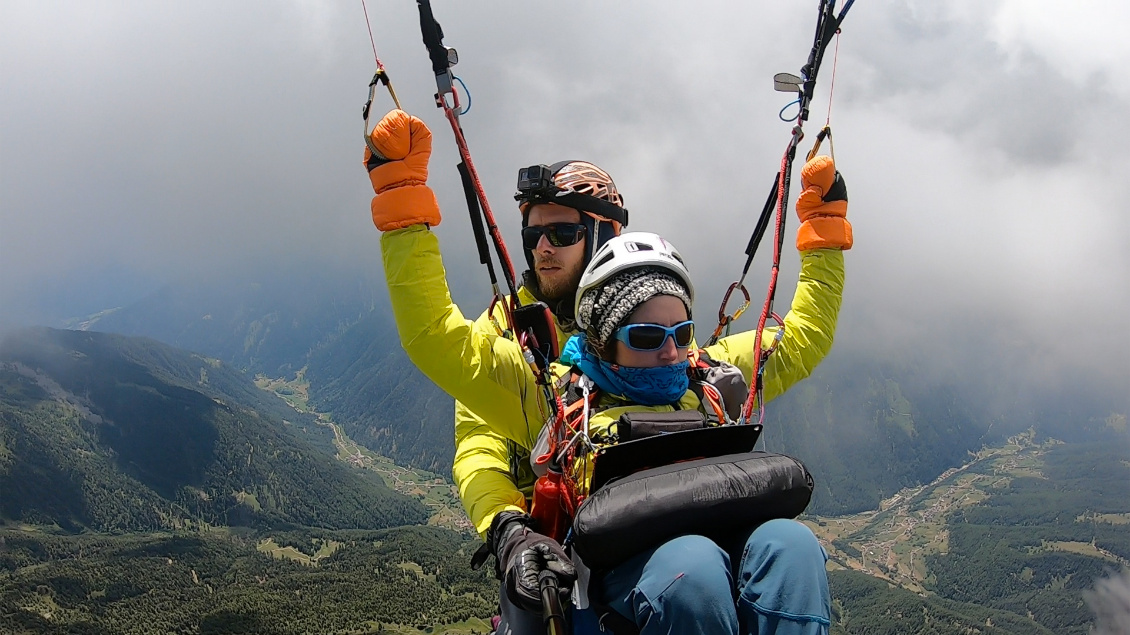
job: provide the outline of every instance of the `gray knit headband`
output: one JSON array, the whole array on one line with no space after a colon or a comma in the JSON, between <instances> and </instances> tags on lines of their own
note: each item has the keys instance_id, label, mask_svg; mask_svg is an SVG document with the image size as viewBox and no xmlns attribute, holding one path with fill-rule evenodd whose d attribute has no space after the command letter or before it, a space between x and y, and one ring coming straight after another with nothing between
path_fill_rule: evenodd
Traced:
<instances>
[{"instance_id":1,"label":"gray knit headband","mask_svg":"<svg viewBox=\"0 0 1130 635\"><path fill-rule=\"evenodd\" d=\"M689 317L691 312L689 295L685 286L672 275L656 268L640 268L626 271L611 278L599 287L586 291L579 303L579 318L588 325L586 332L594 348L602 349L616 329L622 326L635 309L651 298L660 295L669 295L679 298L685 306Z\"/></svg>"}]
</instances>

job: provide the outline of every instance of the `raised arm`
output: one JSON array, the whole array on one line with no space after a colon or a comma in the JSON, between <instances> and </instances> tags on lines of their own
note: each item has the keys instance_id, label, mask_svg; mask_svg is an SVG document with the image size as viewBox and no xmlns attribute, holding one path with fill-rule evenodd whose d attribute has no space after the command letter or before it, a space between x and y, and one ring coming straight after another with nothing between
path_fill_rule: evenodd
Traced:
<instances>
[{"instance_id":1,"label":"raised arm","mask_svg":"<svg viewBox=\"0 0 1130 635\"><path fill-rule=\"evenodd\" d=\"M402 346L415 365L443 390L484 417L498 434L531 446L541 426L535 380L516 343L466 320L451 298L436 236L428 228L441 222L435 195L426 183L432 136L422 121L401 111L392 111L377 126L370 137L382 157L366 152L366 163L376 195L372 203L373 221L384 234L381 238L382 256L392 307Z\"/></svg>"},{"instance_id":2,"label":"raised arm","mask_svg":"<svg viewBox=\"0 0 1130 635\"><path fill-rule=\"evenodd\" d=\"M841 250L819 249L801 253L800 276L790 310L784 318L784 334L774 353L770 356L765 371L764 397L768 401L778 396L794 384L809 376L831 349L841 304L844 279L844 260ZM715 345L706 349L712 358L727 361L739 367L749 383L753 372L755 331L748 331L723 338ZM763 335L762 349L771 346L776 335L777 328L767 329Z\"/></svg>"},{"instance_id":3,"label":"raised arm","mask_svg":"<svg viewBox=\"0 0 1130 635\"><path fill-rule=\"evenodd\" d=\"M789 311L784 318L784 331L781 341L767 363L764 378L764 396L767 401L779 396L792 385L808 376L832 348L844 286L844 251L853 245L852 229L846 218L847 206L846 188L831 159L822 155L810 161L802 169L803 191L797 201L797 211L801 221L796 244L801 255L801 269L795 294ZM756 331L748 331L724 338L706 351L716 359L725 360L738 366L749 382L753 372ZM771 346L777 334L777 328L765 330L761 344L762 350Z\"/></svg>"}]
</instances>

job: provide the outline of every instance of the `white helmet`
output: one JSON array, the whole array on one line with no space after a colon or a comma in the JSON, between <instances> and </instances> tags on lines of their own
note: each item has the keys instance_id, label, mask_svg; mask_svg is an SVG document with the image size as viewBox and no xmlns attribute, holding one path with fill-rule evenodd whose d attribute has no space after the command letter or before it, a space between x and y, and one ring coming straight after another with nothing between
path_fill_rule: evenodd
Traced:
<instances>
[{"instance_id":1,"label":"white helmet","mask_svg":"<svg viewBox=\"0 0 1130 635\"><path fill-rule=\"evenodd\" d=\"M628 232L612 238L601 246L583 272L578 287L574 308L578 327L582 329L588 328L580 310L581 302L587 292L600 286L615 275L627 270L645 267L661 269L671 274L685 286L689 299L693 304L694 290L689 273L681 255L675 247L660 236L649 232Z\"/></svg>"}]
</instances>

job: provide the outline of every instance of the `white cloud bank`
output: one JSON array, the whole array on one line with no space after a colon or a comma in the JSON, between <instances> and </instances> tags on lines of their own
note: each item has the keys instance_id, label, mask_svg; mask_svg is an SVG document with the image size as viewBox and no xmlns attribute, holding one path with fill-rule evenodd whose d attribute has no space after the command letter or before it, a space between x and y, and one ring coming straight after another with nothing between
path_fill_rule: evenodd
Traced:
<instances>
[{"instance_id":1,"label":"white cloud bank","mask_svg":"<svg viewBox=\"0 0 1130 635\"><path fill-rule=\"evenodd\" d=\"M1130 98L1126 42L1119 32L1130 11L1118 2L859 0L844 24L832 119L837 157L849 186L858 247L851 253L843 343L962 348L953 339L972 324L1014 330L1018 341L1057 363L1102 368L1113 381L1130 375L1130 254L1125 155ZM293 258L350 258L377 250L377 236L367 217L368 185L360 165L360 108L373 65L360 5L313 2L156 4L101 2L95 5L40 3L9 4L0 31L3 84L0 117L0 298L8 312L48 281L113 266L162 280ZM658 2L542 4L436 2L434 11L463 58L457 69L472 89L473 107L464 128L506 236L517 239L510 196L517 167L567 158L590 158L615 175L637 227L669 234L699 272L707 315L740 267L744 246L789 133L775 115L789 97L770 90L772 73L797 70L808 55L816 3ZM437 137L432 173L447 218L440 231L450 264L475 265L447 124L430 103L434 89L412 1L370 5L377 47L407 108L425 118ZM823 124L832 61L828 56L809 130ZM760 296L766 268L758 264L750 287ZM390 105L380 92L376 109Z\"/></svg>"}]
</instances>

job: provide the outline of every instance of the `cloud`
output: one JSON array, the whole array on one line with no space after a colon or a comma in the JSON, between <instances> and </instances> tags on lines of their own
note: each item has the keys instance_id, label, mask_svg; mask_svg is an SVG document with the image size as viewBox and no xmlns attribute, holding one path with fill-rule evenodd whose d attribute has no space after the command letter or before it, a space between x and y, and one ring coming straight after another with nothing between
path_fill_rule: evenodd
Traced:
<instances>
[{"instance_id":1,"label":"cloud","mask_svg":"<svg viewBox=\"0 0 1130 635\"><path fill-rule=\"evenodd\" d=\"M94 7L29 3L8 8L0 33L4 93L0 100L0 302L8 308L29 301L55 281L93 272L141 271L145 280L214 275L235 268L331 257L369 267L379 240L366 211L371 194L360 165L362 104L374 63L360 6L307 2L176 5L106 2ZM1130 312L1126 159L1115 140L1130 138L1130 93L1125 44L1115 30L1128 10L1114 2L1060 3L900 0L857 2L843 27L832 116L836 158L848 182L858 246L848 255L849 285L840 341L865 346L961 348L963 329L1006 327L1021 343L1062 364L1103 368L1109 377L1130 375L1130 339L1123 335ZM790 133L776 113L790 98L770 89L773 72L799 70L811 43L815 4L633 2L552 4L435 2L435 9L473 97L463 126L495 213L511 246L518 244L512 193L517 167L569 158L589 158L614 174L637 228L670 235L700 276L699 315L709 315L742 266L744 247ZM436 136L431 178L446 217L439 231L449 267L470 270L475 264L450 131L431 101L435 89L412 2L369 6L376 46L405 106L430 124ZM824 123L832 68L827 57L808 134ZM760 297L768 270L762 255L749 278L752 293ZM789 297L797 259L786 252L780 297ZM387 95L379 91L375 113L391 107Z\"/></svg>"}]
</instances>

